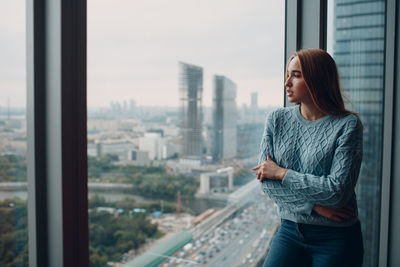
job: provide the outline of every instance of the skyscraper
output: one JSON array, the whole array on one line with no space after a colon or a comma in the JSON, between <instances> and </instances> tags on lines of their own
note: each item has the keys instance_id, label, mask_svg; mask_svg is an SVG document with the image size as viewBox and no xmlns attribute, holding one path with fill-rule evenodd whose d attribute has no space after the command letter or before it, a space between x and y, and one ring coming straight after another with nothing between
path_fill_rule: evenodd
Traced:
<instances>
[{"instance_id":1,"label":"skyscraper","mask_svg":"<svg viewBox=\"0 0 400 267\"><path fill-rule=\"evenodd\" d=\"M364 266L378 266L378 257L380 221L381 177L382 138L384 78L385 32L385 1L378 0L366 1L344 0L334 0L333 15L333 55L341 75L341 83L344 95L351 101L346 107L359 113L364 126L364 145L363 162L356 191L359 205L359 215L362 225L365 249Z\"/></svg>"},{"instance_id":2,"label":"skyscraper","mask_svg":"<svg viewBox=\"0 0 400 267\"><path fill-rule=\"evenodd\" d=\"M193 162L200 162L202 155L202 121L203 117L202 112L203 73L203 69L201 67L181 62L179 62L179 82L180 104L180 124L181 148L180 159Z\"/></svg>"},{"instance_id":3,"label":"skyscraper","mask_svg":"<svg viewBox=\"0 0 400 267\"><path fill-rule=\"evenodd\" d=\"M212 136L213 140L212 144L212 155L214 160L225 159L235 157L237 152L237 121L236 98L236 92L237 88L236 84L226 77L215 75L213 79L213 132Z\"/></svg>"}]
</instances>

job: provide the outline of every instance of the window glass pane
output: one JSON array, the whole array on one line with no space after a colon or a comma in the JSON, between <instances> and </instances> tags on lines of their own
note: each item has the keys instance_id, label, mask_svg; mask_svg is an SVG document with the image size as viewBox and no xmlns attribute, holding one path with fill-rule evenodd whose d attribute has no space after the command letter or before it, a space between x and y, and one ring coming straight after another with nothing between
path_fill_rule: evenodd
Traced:
<instances>
[{"instance_id":1,"label":"window glass pane","mask_svg":"<svg viewBox=\"0 0 400 267\"><path fill-rule=\"evenodd\" d=\"M328 51L336 60L341 76L341 83L343 92L348 99L347 108L359 113L365 128L364 133L364 146L363 161L358 184L356 190L359 208L359 215L362 226L365 250L364 266L378 266L380 217L381 181L383 104L384 86L384 60L386 1L378 1L330 0L328 8Z\"/></svg>"},{"instance_id":2,"label":"window glass pane","mask_svg":"<svg viewBox=\"0 0 400 267\"><path fill-rule=\"evenodd\" d=\"M126 263L130 266L144 266L149 263L176 265L231 266L241 263L245 266L253 266L263 258L278 220L274 204L263 196L251 168L257 163L257 154L267 113L274 108L283 106L284 82L284 1L269 2L258 0L249 2L244 0L194 1L170 0L120 1L90 0L88 4L88 141L90 266L106 266L107 262Z\"/></svg>"},{"instance_id":3,"label":"window glass pane","mask_svg":"<svg viewBox=\"0 0 400 267\"><path fill-rule=\"evenodd\" d=\"M17 1L1 1L0 6L0 128L0 266L28 266L27 202L26 163L27 146L26 129L26 91L25 22L25 1L19 0Z\"/></svg>"}]
</instances>

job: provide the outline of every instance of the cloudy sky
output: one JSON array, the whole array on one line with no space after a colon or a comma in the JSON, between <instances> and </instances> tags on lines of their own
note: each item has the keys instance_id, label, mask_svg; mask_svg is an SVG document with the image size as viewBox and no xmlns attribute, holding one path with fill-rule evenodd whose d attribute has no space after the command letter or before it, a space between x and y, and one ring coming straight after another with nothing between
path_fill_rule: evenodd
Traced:
<instances>
[{"instance_id":1,"label":"cloudy sky","mask_svg":"<svg viewBox=\"0 0 400 267\"><path fill-rule=\"evenodd\" d=\"M178 60L203 67L204 77L203 103L207 106L211 106L212 74L224 75L234 81L238 87L237 104L250 103L250 92L259 92L259 106L282 105L283 100L284 18L284 1L267 0L88 0L88 107L108 106L111 101L136 100L137 105L178 106ZM26 101L25 84L25 19L24 0L2 1L0 11L0 106L6 106L9 99L12 106L24 106Z\"/></svg>"}]
</instances>

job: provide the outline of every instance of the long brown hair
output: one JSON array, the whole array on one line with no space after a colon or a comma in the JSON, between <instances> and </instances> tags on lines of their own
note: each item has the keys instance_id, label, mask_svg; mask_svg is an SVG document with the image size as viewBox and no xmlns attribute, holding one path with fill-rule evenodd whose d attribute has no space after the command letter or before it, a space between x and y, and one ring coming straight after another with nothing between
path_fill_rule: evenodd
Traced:
<instances>
[{"instance_id":1,"label":"long brown hair","mask_svg":"<svg viewBox=\"0 0 400 267\"><path fill-rule=\"evenodd\" d=\"M313 102L320 111L325 114L335 116L345 116L351 114L353 114L359 117L357 113L350 111L345 108L340 86L338 70L335 62L331 56L326 51L319 49L304 49L298 51L291 56L288 62L288 65L294 57L298 57L302 73L304 79Z\"/></svg>"}]
</instances>

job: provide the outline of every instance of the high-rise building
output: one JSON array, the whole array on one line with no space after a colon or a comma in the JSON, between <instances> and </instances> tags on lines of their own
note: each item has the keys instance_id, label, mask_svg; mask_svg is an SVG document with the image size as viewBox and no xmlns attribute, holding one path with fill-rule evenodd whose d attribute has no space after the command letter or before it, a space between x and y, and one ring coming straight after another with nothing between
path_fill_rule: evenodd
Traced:
<instances>
[{"instance_id":1,"label":"high-rise building","mask_svg":"<svg viewBox=\"0 0 400 267\"><path fill-rule=\"evenodd\" d=\"M213 82L213 100L212 104L213 110L212 150L213 160L225 159L235 157L237 152L237 120L236 97L237 85L225 76L214 75Z\"/></svg>"},{"instance_id":2,"label":"high-rise building","mask_svg":"<svg viewBox=\"0 0 400 267\"><path fill-rule=\"evenodd\" d=\"M333 15L333 49L332 53L341 75L341 82L343 93L350 101L347 108L359 113L364 127L364 147L363 160L358 185L356 189L359 207L359 215L362 226L365 249L364 266L378 266L381 195L381 154L383 127L384 68L385 52L385 1L378 0L366 1L344 0L334 0Z\"/></svg>"},{"instance_id":3,"label":"high-rise building","mask_svg":"<svg viewBox=\"0 0 400 267\"><path fill-rule=\"evenodd\" d=\"M190 162L197 162L201 161L202 155L202 122L203 118L202 111L203 74L203 70L201 67L181 62L179 62L179 82L180 104L180 124L181 150L180 157L183 161Z\"/></svg>"},{"instance_id":4,"label":"high-rise building","mask_svg":"<svg viewBox=\"0 0 400 267\"><path fill-rule=\"evenodd\" d=\"M250 108L255 111L256 110L258 109L258 93L256 92L252 92L251 95L251 104Z\"/></svg>"}]
</instances>

